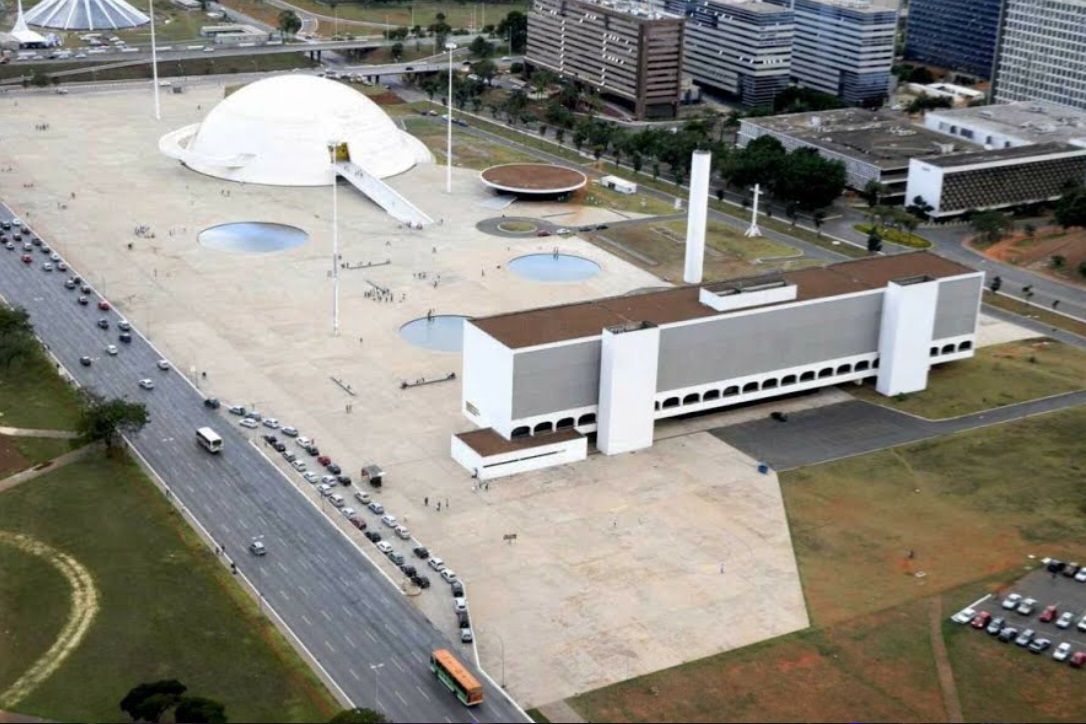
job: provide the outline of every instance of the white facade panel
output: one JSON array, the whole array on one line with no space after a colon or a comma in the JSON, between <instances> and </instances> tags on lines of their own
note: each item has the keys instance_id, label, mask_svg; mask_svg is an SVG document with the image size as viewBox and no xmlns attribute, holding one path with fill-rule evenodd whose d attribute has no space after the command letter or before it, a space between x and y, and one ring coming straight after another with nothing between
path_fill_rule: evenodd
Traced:
<instances>
[{"instance_id":1,"label":"white facade panel","mask_svg":"<svg viewBox=\"0 0 1086 724\"><path fill-rule=\"evenodd\" d=\"M653 441L654 415L654 399L656 390L660 332L656 326L643 326L632 330L604 330L602 338L597 447L603 454L612 455L651 446Z\"/></svg>"},{"instance_id":2,"label":"white facade panel","mask_svg":"<svg viewBox=\"0 0 1086 724\"><path fill-rule=\"evenodd\" d=\"M943 169L924 162L919 159L910 159L909 170L906 191L906 203L912 204L918 195L933 207L931 214L936 217L940 215L939 205L942 198L943 174Z\"/></svg>"},{"instance_id":3,"label":"white facade panel","mask_svg":"<svg viewBox=\"0 0 1086 724\"><path fill-rule=\"evenodd\" d=\"M697 150L692 153L686 244L685 253L684 281L689 284L697 284L702 281L703 273L709 186L711 171L711 153L703 150Z\"/></svg>"},{"instance_id":4,"label":"white facade panel","mask_svg":"<svg viewBox=\"0 0 1086 724\"><path fill-rule=\"evenodd\" d=\"M938 294L938 282L933 280L902 284L891 282L887 285L884 297L879 345L880 365L876 386L878 393L888 396L919 391L926 388L931 359L930 354Z\"/></svg>"},{"instance_id":5,"label":"white facade panel","mask_svg":"<svg viewBox=\"0 0 1086 724\"><path fill-rule=\"evenodd\" d=\"M489 480L516 474L584 460L587 456L587 438L583 437L549 445L543 445L526 450L491 456L484 458L453 434L451 441L451 455L453 459L479 480Z\"/></svg>"},{"instance_id":6,"label":"white facade panel","mask_svg":"<svg viewBox=\"0 0 1086 724\"><path fill-rule=\"evenodd\" d=\"M513 351L467 321L463 326L462 412L474 423L481 427L491 427L504 436L510 436L513 386Z\"/></svg>"}]
</instances>

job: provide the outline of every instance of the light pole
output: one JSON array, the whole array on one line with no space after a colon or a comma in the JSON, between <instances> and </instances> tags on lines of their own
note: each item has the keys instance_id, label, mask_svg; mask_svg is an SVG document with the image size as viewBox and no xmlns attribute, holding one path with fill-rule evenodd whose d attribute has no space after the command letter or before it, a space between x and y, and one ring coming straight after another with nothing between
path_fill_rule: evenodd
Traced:
<instances>
[{"instance_id":1,"label":"light pole","mask_svg":"<svg viewBox=\"0 0 1086 724\"><path fill-rule=\"evenodd\" d=\"M150 14L151 44L152 56L153 88L155 111L155 120L161 120L160 103L160 97L157 66L157 48L155 30L155 24L153 0L150 0L150 5L149 10Z\"/></svg>"},{"instance_id":2,"label":"light pole","mask_svg":"<svg viewBox=\"0 0 1086 724\"><path fill-rule=\"evenodd\" d=\"M332 271L334 291L333 300L333 335L339 335L339 272L338 233L338 174L336 165L339 145L339 141L329 141L327 145L329 153L332 176L332 182L333 191L332 198L333 264Z\"/></svg>"},{"instance_id":3,"label":"light pole","mask_svg":"<svg viewBox=\"0 0 1086 724\"><path fill-rule=\"evenodd\" d=\"M447 114L447 193L451 193L452 138L452 88L453 66L453 52L457 47L456 43L447 42L445 48L449 54L448 79Z\"/></svg>"},{"instance_id":4,"label":"light pole","mask_svg":"<svg viewBox=\"0 0 1086 724\"><path fill-rule=\"evenodd\" d=\"M375 707L379 709L378 675L379 669L385 665L382 663L369 666L374 671L375 677Z\"/></svg>"},{"instance_id":5,"label":"light pole","mask_svg":"<svg viewBox=\"0 0 1086 724\"><path fill-rule=\"evenodd\" d=\"M501 685L504 689L505 683L504 676L505 668L504 645L504 640L502 636L495 631L495 635L498 636L501 646Z\"/></svg>"}]
</instances>

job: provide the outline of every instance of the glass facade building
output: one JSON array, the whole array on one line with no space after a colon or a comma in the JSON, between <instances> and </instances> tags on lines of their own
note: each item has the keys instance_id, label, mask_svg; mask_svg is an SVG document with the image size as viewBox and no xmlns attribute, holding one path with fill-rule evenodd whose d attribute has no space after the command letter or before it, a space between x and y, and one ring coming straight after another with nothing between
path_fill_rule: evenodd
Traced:
<instances>
[{"instance_id":1,"label":"glass facade building","mask_svg":"<svg viewBox=\"0 0 1086 724\"><path fill-rule=\"evenodd\" d=\"M905 59L969 74L986 81L992 78L997 49L1002 0L910 0L904 54Z\"/></svg>"},{"instance_id":2,"label":"glass facade building","mask_svg":"<svg viewBox=\"0 0 1086 724\"><path fill-rule=\"evenodd\" d=\"M1015 101L1047 101L1086 110L1086 0L1005 0L1005 5L992 97L997 104Z\"/></svg>"}]
</instances>

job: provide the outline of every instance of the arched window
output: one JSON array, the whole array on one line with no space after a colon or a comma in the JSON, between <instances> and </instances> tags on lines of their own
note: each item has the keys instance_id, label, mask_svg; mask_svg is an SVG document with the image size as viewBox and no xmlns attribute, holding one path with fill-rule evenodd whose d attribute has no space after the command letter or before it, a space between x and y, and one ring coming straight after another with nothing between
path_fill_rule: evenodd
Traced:
<instances>
[{"instance_id":1,"label":"arched window","mask_svg":"<svg viewBox=\"0 0 1086 724\"><path fill-rule=\"evenodd\" d=\"M770 389L778 387L778 382L777 378L770 378L762 382L762 389Z\"/></svg>"},{"instance_id":2,"label":"arched window","mask_svg":"<svg viewBox=\"0 0 1086 724\"><path fill-rule=\"evenodd\" d=\"M971 350L972 348L972 341L963 341L958 346L958 350L959 352Z\"/></svg>"},{"instance_id":3,"label":"arched window","mask_svg":"<svg viewBox=\"0 0 1086 724\"><path fill-rule=\"evenodd\" d=\"M520 426L513 429L511 434L511 438L514 439L526 437L530 435L531 431L528 426Z\"/></svg>"},{"instance_id":4,"label":"arched window","mask_svg":"<svg viewBox=\"0 0 1086 724\"><path fill-rule=\"evenodd\" d=\"M703 401L715 400L720 398L720 391L715 389L704 392Z\"/></svg>"},{"instance_id":5,"label":"arched window","mask_svg":"<svg viewBox=\"0 0 1086 724\"><path fill-rule=\"evenodd\" d=\"M733 385L726 388L723 392L723 397L734 396L739 393L739 388Z\"/></svg>"},{"instance_id":6,"label":"arched window","mask_svg":"<svg viewBox=\"0 0 1086 724\"><path fill-rule=\"evenodd\" d=\"M573 428L575 424L574 417L567 417L559 420L556 427L557 430L565 430Z\"/></svg>"},{"instance_id":7,"label":"arched window","mask_svg":"<svg viewBox=\"0 0 1086 724\"><path fill-rule=\"evenodd\" d=\"M784 376L781 381L781 385L784 386L796 384L797 380L797 376L794 374L790 374Z\"/></svg>"},{"instance_id":8,"label":"arched window","mask_svg":"<svg viewBox=\"0 0 1086 724\"><path fill-rule=\"evenodd\" d=\"M942 346L942 354L946 355L947 354L951 354L955 352L956 348L954 344L950 344Z\"/></svg>"},{"instance_id":9,"label":"arched window","mask_svg":"<svg viewBox=\"0 0 1086 724\"><path fill-rule=\"evenodd\" d=\"M939 355L939 348L937 347L931 347L930 350L930 356L934 357Z\"/></svg>"},{"instance_id":10,"label":"arched window","mask_svg":"<svg viewBox=\"0 0 1086 724\"><path fill-rule=\"evenodd\" d=\"M850 364L839 365L836 371L836 374L841 375L845 374L849 374L852 370L852 368Z\"/></svg>"},{"instance_id":11,"label":"arched window","mask_svg":"<svg viewBox=\"0 0 1086 724\"><path fill-rule=\"evenodd\" d=\"M859 372L860 371L865 371L869 369L870 365L869 361L863 360L856 363L855 367L855 371Z\"/></svg>"},{"instance_id":12,"label":"arched window","mask_svg":"<svg viewBox=\"0 0 1086 724\"><path fill-rule=\"evenodd\" d=\"M815 371L806 371L801 374L800 378L800 382L814 381L815 377Z\"/></svg>"},{"instance_id":13,"label":"arched window","mask_svg":"<svg viewBox=\"0 0 1086 724\"><path fill-rule=\"evenodd\" d=\"M578 426L585 426L597 423L596 422L596 413L587 413L580 416L578 420Z\"/></svg>"},{"instance_id":14,"label":"arched window","mask_svg":"<svg viewBox=\"0 0 1086 724\"><path fill-rule=\"evenodd\" d=\"M536 424L534 428L533 434L549 433L553 431L553 425L551 421L547 421Z\"/></svg>"},{"instance_id":15,"label":"arched window","mask_svg":"<svg viewBox=\"0 0 1086 724\"><path fill-rule=\"evenodd\" d=\"M757 382L749 382L744 385L742 389L743 393L758 391L759 386Z\"/></svg>"},{"instance_id":16,"label":"arched window","mask_svg":"<svg viewBox=\"0 0 1086 724\"><path fill-rule=\"evenodd\" d=\"M667 409L679 406L679 397L672 397L666 399L663 404L663 408Z\"/></svg>"},{"instance_id":17,"label":"arched window","mask_svg":"<svg viewBox=\"0 0 1086 724\"><path fill-rule=\"evenodd\" d=\"M818 378L820 379L825 378L833 375L833 368L824 368L818 372Z\"/></svg>"},{"instance_id":18,"label":"arched window","mask_svg":"<svg viewBox=\"0 0 1086 724\"><path fill-rule=\"evenodd\" d=\"M696 393L692 393L684 396L682 403L683 405L696 404L700 402L700 395Z\"/></svg>"}]
</instances>

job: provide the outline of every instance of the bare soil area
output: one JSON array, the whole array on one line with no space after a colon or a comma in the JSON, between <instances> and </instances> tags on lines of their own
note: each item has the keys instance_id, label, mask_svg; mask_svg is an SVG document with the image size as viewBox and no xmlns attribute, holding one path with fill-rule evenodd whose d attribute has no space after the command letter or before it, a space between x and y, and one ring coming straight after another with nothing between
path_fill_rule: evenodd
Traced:
<instances>
[{"instance_id":1,"label":"bare soil area","mask_svg":"<svg viewBox=\"0 0 1086 724\"><path fill-rule=\"evenodd\" d=\"M1078 272L1080 265L1086 262L1086 229L1074 228L1065 230L1057 226L1041 226L1031 236L1022 231L1017 231L997 243L987 246L977 242L975 237L968 242L974 249L991 259L1023 267L1067 283L1086 286L1086 278ZM1062 262L1055 261L1062 258Z\"/></svg>"}]
</instances>

